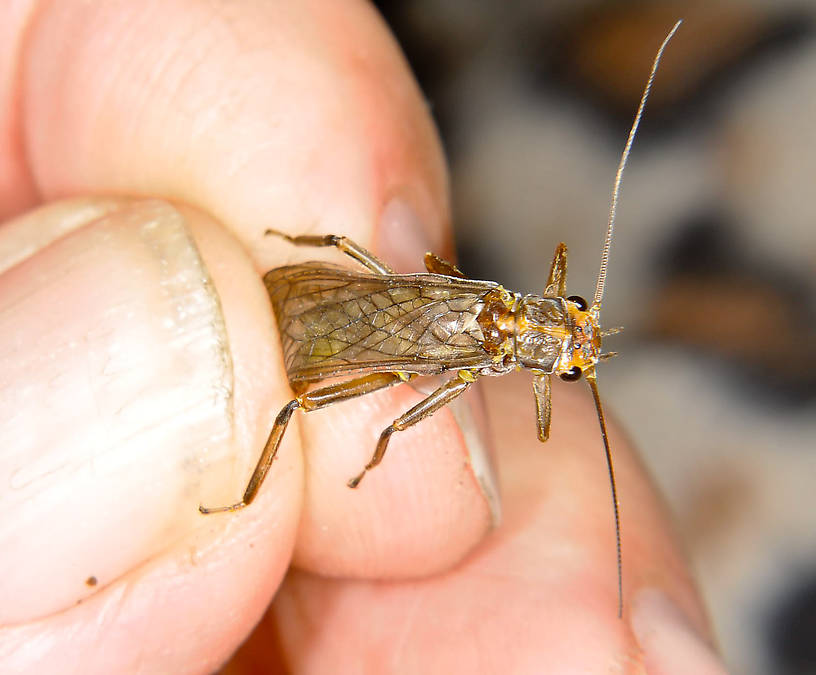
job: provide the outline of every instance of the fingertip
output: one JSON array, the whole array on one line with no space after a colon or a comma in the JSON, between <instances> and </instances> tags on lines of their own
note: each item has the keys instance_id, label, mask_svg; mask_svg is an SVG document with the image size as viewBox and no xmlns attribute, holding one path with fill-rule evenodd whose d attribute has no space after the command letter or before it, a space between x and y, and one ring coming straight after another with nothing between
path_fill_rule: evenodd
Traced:
<instances>
[{"instance_id":1,"label":"fingertip","mask_svg":"<svg viewBox=\"0 0 816 675\"><path fill-rule=\"evenodd\" d=\"M31 26L20 85L23 100L27 167L45 197L92 193L161 194L195 205L214 215L254 248L259 260L266 261L258 241L263 228L270 226L292 233L321 231L346 234L367 246L386 203L395 196L406 200L429 227L436 251L448 236L448 188L443 152L420 92L397 45L374 8L364 2L245 3L225 8L173 0L161 3L164 30L156 32L154 3L114 6L92 3L70 8L54 2L45 6Z\"/></svg>"},{"instance_id":2,"label":"fingertip","mask_svg":"<svg viewBox=\"0 0 816 675\"><path fill-rule=\"evenodd\" d=\"M25 217L35 242L29 254L0 273L0 305L3 311L0 408L5 409L0 470L11 489L0 492L0 505L5 513L2 546L3 623L18 626L0 634L3 645L48 630L53 637L48 650L14 652L20 663L41 664L92 652L101 613L113 602L121 624L109 625L107 657L117 653L124 660L150 642L165 640L168 631L178 636L179 655L209 649L204 640L225 649L224 633L237 644L234 625L247 629L260 613L288 567L300 510L303 473L294 444L255 509L245 514L201 515L197 505L222 498L235 501L266 434L270 403L289 394L277 361L268 302L254 269L239 245L208 217L162 202L125 200L115 209L108 201L97 211L83 201L78 208L94 215L67 234L39 247L36 212ZM27 230L13 224L1 230L0 247L12 236L23 249ZM68 204L43 209L41 222L72 213ZM220 615L242 616L225 631ZM215 614L187 612L204 601ZM134 643L132 629L144 638Z\"/></svg>"}]
</instances>

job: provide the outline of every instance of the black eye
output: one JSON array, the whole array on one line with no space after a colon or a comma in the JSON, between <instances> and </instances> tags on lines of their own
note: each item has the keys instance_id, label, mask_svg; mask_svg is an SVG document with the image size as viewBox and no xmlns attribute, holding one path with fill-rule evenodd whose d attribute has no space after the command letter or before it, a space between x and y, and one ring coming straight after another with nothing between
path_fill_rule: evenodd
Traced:
<instances>
[{"instance_id":1,"label":"black eye","mask_svg":"<svg viewBox=\"0 0 816 675\"><path fill-rule=\"evenodd\" d=\"M572 366L569 370L565 372L560 374L560 378L565 381L576 381L580 379L582 375L582 369L576 366Z\"/></svg>"},{"instance_id":2,"label":"black eye","mask_svg":"<svg viewBox=\"0 0 816 675\"><path fill-rule=\"evenodd\" d=\"M568 297L567 300L576 304L580 311L587 311L587 303L585 299L580 296L574 295Z\"/></svg>"}]
</instances>

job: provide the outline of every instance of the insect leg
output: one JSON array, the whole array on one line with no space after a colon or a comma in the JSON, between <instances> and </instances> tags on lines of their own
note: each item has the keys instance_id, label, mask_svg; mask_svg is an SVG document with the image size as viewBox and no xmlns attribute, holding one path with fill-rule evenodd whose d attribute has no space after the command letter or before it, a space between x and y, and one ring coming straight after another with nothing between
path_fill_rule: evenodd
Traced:
<instances>
[{"instance_id":1,"label":"insect leg","mask_svg":"<svg viewBox=\"0 0 816 675\"><path fill-rule=\"evenodd\" d=\"M563 243L559 243L556 248L544 292L544 296L555 297L564 297L566 293L567 263L567 246Z\"/></svg>"},{"instance_id":2,"label":"insect leg","mask_svg":"<svg viewBox=\"0 0 816 675\"><path fill-rule=\"evenodd\" d=\"M362 396L412 378L412 374L398 373L375 373L321 388L297 396L283 407L276 419L262 453L250 479L241 500L231 505L211 508L199 506L200 512L204 514L238 510L247 506L253 501L273 462L292 413L299 408L309 412L343 401Z\"/></svg>"},{"instance_id":3,"label":"insect leg","mask_svg":"<svg viewBox=\"0 0 816 675\"><path fill-rule=\"evenodd\" d=\"M541 373L533 375L533 387L537 412L536 418L537 422L538 437L541 442L546 442L549 436L551 417L551 375L548 373Z\"/></svg>"},{"instance_id":4,"label":"insect leg","mask_svg":"<svg viewBox=\"0 0 816 675\"><path fill-rule=\"evenodd\" d=\"M393 274L393 269L386 263L380 260L366 249L345 236L333 235L305 235L293 236L271 229L266 229L265 235L275 235L283 238L295 245L301 246L334 247L351 257L371 271L380 274Z\"/></svg>"},{"instance_id":5,"label":"insect leg","mask_svg":"<svg viewBox=\"0 0 816 675\"><path fill-rule=\"evenodd\" d=\"M380 435L374 454L361 473L347 482L348 486L354 488L358 486L366 472L379 464L383 457L392 434L397 431L402 431L428 417L460 395L475 381L475 375L469 371L459 371L459 376L448 381L433 392L427 397L395 420Z\"/></svg>"},{"instance_id":6,"label":"insect leg","mask_svg":"<svg viewBox=\"0 0 816 675\"><path fill-rule=\"evenodd\" d=\"M461 278L466 278L465 276L456 266L433 253L427 252L424 257L424 263L428 272Z\"/></svg>"}]
</instances>

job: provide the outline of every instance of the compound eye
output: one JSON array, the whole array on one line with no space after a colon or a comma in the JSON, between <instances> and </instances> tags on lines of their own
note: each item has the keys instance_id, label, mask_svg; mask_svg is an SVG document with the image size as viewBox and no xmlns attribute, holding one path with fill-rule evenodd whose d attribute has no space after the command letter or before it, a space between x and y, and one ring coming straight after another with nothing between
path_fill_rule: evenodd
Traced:
<instances>
[{"instance_id":1,"label":"compound eye","mask_svg":"<svg viewBox=\"0 0 816 675\"><path fill-rule=\"evenodd\" d=\"M586 311L588 306L586 301L583 297L574 295L567 297L567 300L577 305L579 311Z\"/></svg>"},{"instance_id":2,"label":"compound eye","mask_svg":"<svg viewBox=\"0 0 816 675\"><path fill-rule=\"evenodd\" d=\"M565 381L576 381L580 379L582 375L582 369L576 366L572 366L569 370L565 372L560 374L560 378Z\"/></svg>"}]
</instances>

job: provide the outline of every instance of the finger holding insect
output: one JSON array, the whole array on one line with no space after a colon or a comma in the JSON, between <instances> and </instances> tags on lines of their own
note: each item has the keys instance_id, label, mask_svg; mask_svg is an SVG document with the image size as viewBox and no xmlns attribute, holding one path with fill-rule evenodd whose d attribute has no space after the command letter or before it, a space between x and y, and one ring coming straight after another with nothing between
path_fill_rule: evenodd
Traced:
<instances>
[{"instance_id":1,"label":"finger holding insect","mask_svg":"<svg viewBox=\"0 0 816 675\"><path fill-rule=\"evenodd\" d=\"M155 35L145 65L167 53L169 82L158 80L154 100L116 80L112 90L96 91L97 84L111 79L91 76L102 62L95 51L110 45L84 33L85 26L120 18L106 14L83 21L79 13L44 15L32 35L33 66L39 75L25 108L30 114L30 157L43 194L79 192L153 192L188 201L215 215L249 247L260 273L305 254L300 248L264 235L266 229L286 230L289 235L345 235L401 270L418 267L427 249L450 257L446 176L441 149L421 96L391 38L367 3L338 4L311 3L254 6L257 16L230 15L228 35L247 33L247 43L267 45L264 31L293 22L309 29L271 49L234 51L239 42L210 35L221 51L196 43L181 52L169 36ZM491 482L461 470L470 460L462 435L424 437L431 448L460 451L448 464L424 461L423 492L416 491L408 480L395 493L357 499L366 506L344 520L347 527L366 527L366 513L381 513L387 522L396 509L382 508L382 503L401 502L400 517L422 498L425 513L417 512L408 532L384 524L381 529L414 542L417 550L438 547L438 569L460 557L494 522L482 486ZM380 401L399 400L403 408L390 408L381 422L362 402L346 403L342 415L356 418L354 428L346 431L340 445L330 430L313 449L311 440L300 446L314 469L296 560L311 565L319 560L329 574L338 555L344 571L371 556L362 546L353 557L345 555L343 528L327 527L324 511L341 519L342 511L332 507L332 494L347 505L349 496L327 484L342 486L359 471L375 445L362 430L382 427L416 402L413 392L397 391L376 395ZM330 428L333 411L315 419L296 411L283 445L298 449L298 430ZM84 110L80 95L100 102L92 119L78 114L66 116L61 125L49 124L54 109ZM224 62L191 65L175 55L200 52L223 54ZM428 495L442 495L463 484L452 499L467 498L455 509L432 503ZM70 33L73 59L48 57L49 45L62 45ZM179 93L184 106L163 94L180 79L192 85ZM427 515L449 512L452 521L464 513L468 527L460 528ZM212 112L209 93L229 91L224 107ZM268 405L269 427L292 394ZM169 4L164 10L170 23L189 6ZM386 573L399 556L385 552L379 569ZM366 44L364 69L355 68L358 44ZM450 413L442 410L428 425L450 424ZM291 15L315 11L321 21L298 20ZM134 75L126 81L154 81L150 73ZM196 129L215 127L204 144ZM235 503L245 488L241 487L221 504ZM283 79L291 87L256 86ZM437 532L454 529L458 535L449 541ZM127 62L138 68L142 62L128 54ZM213 503L207 494L201 496L204 508ZM246 460L247 477L257 460ZM400 565L419 571L404 558ZM115 55L106 54L107 63L116 63ZM354 31L338 30L338 25L355 27ZM144 41L133 37L133 43L142 49ZM326 249L319 256L340 256ZM264 444L261 440L253 451L260 454ZM489 466L482 451L479 465ZM141 27L139 15L129 24Z\"/></svg>"},{"instance_id":2,"label":"finger holding insect","mask_svg":"<svg viewBox=\"0 0 816 675\"><path fill-rule=\"evenodd\" d=\"M31 279L62 279L49 293L13 306L21 312L36 307L47 324L16 339L14 346L34 355L45 339L87 319L86 334L125 336L127 369L99 356L73 362L70 349L48 351L26 363L72 365L74 377L23 377L17 381L28 393L53 386L60 399L41 398L74 415L55 416L49 407L21 432L12 426L4 451L20 448L19 438L49 437L42 449L67 459L61 466L108 490L106 500L94 504L49 464L23 461L11 468L4 497L18 497L42 478L54 481L59 491L42 490L33 515L14 521L23 546L3 560L17 563L7 579L37 583L31 594L18 584L6 619L32 622L0 634L10 652L47 634L50 648L31 657L57 664L97 652L100 618L115 615L122 630L105 623L107 673L172 635L180 670L190 663L215 665L240 639L271 596L292 553L292 530L299 522L310 535L298 541L298 558L327 573L371 559L369 542L379 542L377 564L359 573L388 573L406 552L404 569L416 574L457 561L491 525L490 508L469 463L461 427L446 410L401 435L388 452L398 460L378 492L364 483L358 509L349 509L347 481L365 465L383 428L425 396L405 385L326 411L323 422L297 411L254 512L202 517L196 506L239 497L278 412L293 396L276 353L276 333L259 274L292 259L294 246L268 243L265 228L286 229L290 234L343 233L404 271L429 248L449 258L447 183L442 154L423 99L390 35L368 2L243 3L220 5L171 1L161 3L161 32L151 3L49 4L14 16L21 38L3 43L15 72L0 100L15 149L0 180L7 215L58 197L88 194L155 194L197 205L238 237L238 245L207 217L133 206L122 237L146 229L161 238L169 218L188 253L202 256L185 278L199 290L185 299L210 299L202 331L225 321L227 342L160 339L138 323L155 328L164 313L132 312L132 323L117 323L115 309L128 308L141 297L174 297L156 275L180 262L175 249L96 235L90 222L120 206L100 206L86 217L74 213L44 237L44 214L5 232L25 232L11 247L25 255L48 248L49 263L31 272ZM201 359L170 391L136 388L123 412L160 417L151 439L124 452L101 453L110 465L71 460L92 446L84 440L116 439L126 426L97 423L99 411L117 415L116 396L89 397L100 409L81 413L86 384L169 377L195 354ZM167 397L179 405L192 401L222 405L223 430L208 435L209 424L194 425L196 406L176 412ZM59 496L89 507L87 518L59 519ZM207 376L224 371L231 359L235 386L214 386ZM58 542L88 555L72 567L54 548ZM20 397L7 387L8 421L19 420ZM79 227L70 256L60 255L67 230ZM203 479L214 481L214 494L193 487ZM161 441L161 429L189 436ZM63 346L85 345L81 330ZM306 517L300 519L304 485L308 486ZM308 478L301 479L300 457L308 461ZM152 250L161 262L143 263ZM56 571L40 575L34 563ZM15 332L35 325L19 320ZM145 545L145 532L159 534Z\"/></svg>"},{"instance_id":3,"label":"finger holding insect","mask_svg":"<svg viewBox=\"0 0 816 675\"><path fill-rule=\"evenodd\" d=\"M40 16L31 37L29 70L38 74L26 91L28 154L42 194L81 192L154 192L192 202L218 217L250 246L260 272L277 266L293 255L294 246L263 236L267 227L296 233L338 231L400 266L417 265L427 248L449 255L447 184L441 150L421 96L390 36L367 3L352 3L344 7L302 3L300 7L259 5L245 17L240 10L229 16L230 35L244 32L249 43L266 44L264 29L293 22L310 28L291 44L284 40L274 49L234 51L236 43L218 34L199 33L219 47L206 51L223 56L224 62L197 64L190 76L183 54L200 52L197 42L180 52L170 33L145 41L127 31L118 47L135 68L146 67L166 51L169 67L161 72L173 79L180 71L190 87L179 92L183 106L163 94L178 81L155 83L155 98L124 83L153 78L136 74L104 90L109 78L92 76L96 69L118 60L115 52L99 60L98 50L111 47L96 34L85 34L86 27L121 21L138 28L144 19L135 8L129 20L103 8L91 9L92 18L58 9ZM163 9L172 27L174 19L208 21L206 16L185 17L189 6L170 4ZM366 43L366 69L348 71L355 44ZM287 73L304 73L287 88L256 87L257 81L279 81ZM297 426L319 424L296 415L287 442L297 449ZM212 113L208 93L228 90L225 106ZM49 50L55 45L69 45L71 58L52 59ZM129 47L151 45L148 59L133 59ZM211 124L217 129L203 144L194 129ZM66 108L76 112L51 125L52 111ZM313 10L321 16L320 22L295 20L299 11L310 17ZM86 100L98 102L93 116L83 116ZM354 26L354 30L337 32L337 25ZM273 404L272 418L286 399ZM349 477L338 470L340 485ZM240 75L252 71L250 82ZM478 519L489 522L482 509ZM366 36L353 38L355 30Z\"/></svg>"}]
</instances>

